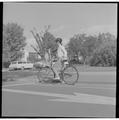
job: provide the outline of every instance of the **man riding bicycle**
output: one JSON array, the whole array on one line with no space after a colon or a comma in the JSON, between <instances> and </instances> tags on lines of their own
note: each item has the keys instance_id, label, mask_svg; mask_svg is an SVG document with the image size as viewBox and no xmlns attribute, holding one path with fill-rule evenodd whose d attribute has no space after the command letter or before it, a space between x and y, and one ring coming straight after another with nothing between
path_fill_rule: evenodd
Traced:
<instances>
[{"instance_id":1,"label":"man riding bicycle","mask_svg":"<svg viewBox=\"0 0 119 120\"><path fill-rule=\"evenodd\" d=\"M56 55L52 54L51 55L51 51L50 49L46 52L45 56L45 60L46 64L42 67L40 67L40 68L37 75L39 80L39 82L41 82L49 79L52 78L56 80L61 80L61 84L63 82L70 85L74 85L78 80L79 76L77 69L75 68L76 67L70 64L67 67L66 64L68 63L68 59L67 52L65 48L62 44L62 40L61 38L57 38L56 41L56 42L58 46L57 50L56 51ZM54 50L53 54L55 52ZM58 59L55 59L56 58Z\"/></svg>"},{"instance_id":2,"label":"man riding bicycle","mask_svg":"<svg viewBox=\"0 0 119 120\"><path fill-rule=\"evenodd\" d=\"M67 52L65 48L62 44L62 39L61 38L57 38L56 40L57 46L58 44L57 55L57 60L53 67L53 71L55 72L55 78L53 79L60 80L59 72L63 69L64 65L64 61L67 61L68 56L67 58Z\"/></svg>"}]
</instances>

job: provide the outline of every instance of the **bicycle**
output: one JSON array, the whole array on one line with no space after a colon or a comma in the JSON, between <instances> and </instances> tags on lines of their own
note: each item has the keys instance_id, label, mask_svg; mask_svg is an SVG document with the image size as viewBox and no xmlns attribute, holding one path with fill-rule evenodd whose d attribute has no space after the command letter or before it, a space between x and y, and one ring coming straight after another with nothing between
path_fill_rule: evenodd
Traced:
<instances>
[{"instance_id":1,"label":"bicycle","mask_svg":"<svg viewBox=\"0 0 119 120\"><path fill-rule=\"evenodd\" d=\"M64 63L65 65L65 67L61 70L59 74L60 78L60 80L65 81L63 82L69 85L73 85L78 82L79 75L78 71L74 65L70 64L69 63L69 62L68 61L64 61ZM39 69L38 68L37 78L38 76L39 82L40 82L52 79L55 77L55 72L53 70L53 62L50 62L52 63L48 66L42 67ZM69 64L65 64L66 63L67 63Z\"/></svg>"}]
</instances>

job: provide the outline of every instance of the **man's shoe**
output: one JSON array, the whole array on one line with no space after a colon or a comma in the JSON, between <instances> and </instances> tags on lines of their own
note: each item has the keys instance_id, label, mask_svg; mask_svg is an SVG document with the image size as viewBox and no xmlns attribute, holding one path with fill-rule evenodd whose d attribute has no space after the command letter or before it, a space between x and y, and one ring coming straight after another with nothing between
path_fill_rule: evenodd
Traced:
<instances>
[{"instance_id":1,"label":"man's shoe","mask_svg":"<svg viewBox=\"0 0 119 120\"><path fill-rule=\"evenodd\" d=\"M60 80L60 77L55 77L54 80Z\"/></svg>"},{"instance_id":2,"label":"man's shoe","mask_svg":"<svg viewBox=\"0 0 119 120\"><path fill-rule=\"evenodd\" d=\"M65 83L62 79L60 82L61 84L65 84Z\"/></svg>"}]
</instances>

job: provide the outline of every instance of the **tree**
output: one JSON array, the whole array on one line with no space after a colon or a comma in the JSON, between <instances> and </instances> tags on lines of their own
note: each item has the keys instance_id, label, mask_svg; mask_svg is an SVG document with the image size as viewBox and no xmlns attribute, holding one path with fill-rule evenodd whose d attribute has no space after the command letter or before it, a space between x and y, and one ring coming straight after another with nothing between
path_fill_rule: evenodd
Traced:
<instances>
[{"instance_id":1,"label":"tree","mask_svg":"<svg viewBox=\"0 0 119 120\"><path fill-rule=\"evenodd\" d=\"M91 58L90 59L89 64L93 66L116 66L116 56L117 52L116 54L117 49L116 44L117 46L117 41L115 37L109 33L101 33L103 34L99 34L98 37L98 42L97 46L98 45L94 51L94 52Z\"/></svg>"},{"instance_id":2,"label":"tree","mask_svg":"<svg viewBox=\"0 0 119 120\"><path fill-rule=\"evenodd\" d=\"M53 34L50 33L49 30L50 27L48 26L49 27L45 27L45 28L44 32L43 32L39 34L38 33L35 28L35 31L31 31L36 41L37 45L36 46L32 46L36 52L40 55L42 59L45 59L45 53L48 53L49 54L48 50L49 51L50 49L51 54L48 56L52 55L50 56L55 56L56 54L57 47L58 47L55 41L55 36L54 38Z\"/></svg>"},{"instance_id":3,"label":"tree","mask_svg":"<svg viewBox=\"0 0 119 120\"><path fill-rule=\"evenodd\" d=\"M29 54L28 61L35 63L36 62L40 60L38 57L38 54L33 52L30 52Z\"/></svg>"},{"instance_id":4,"label":"tree","mask_svg":"<svg viewBox=\"0 0 119 120\"><path fill-rule=\"evenodd\" d=\"M73 36L70 40L67 46L68 52L68 56L69 54L70 58L75 58L73 57L77 56L77 60L78 60L78 56L80 55L84 58L83 59L84 64L90 64L92 58L94 59L92 63L94 63L94 60L98 61L97 60L96 56L99 57L97 53L104 54L109 56L110 55L113 60L112 61L114 60L115 61L116 57L116 39L112 34L108 33L101 33L97 36L89 35L88 36L85 34L78 34ZM114 56L112 56L112 53L113 53ZM103 56L102 54L101 56ZM103 58L105 58L104 56ZM115 62L113 62L115 63L117 62ZM97 65L96 63L95 65ZM106 51L108 52L105 52Z\"/></svg>"},{"instance_id":5,"label":"tree","mask_svg":"<svg viewBox=\"0 0 119 120\"><path fill-rule=\"evenodd\" d=\"M87 63L90 58L91 55L92 57L93 53L98 46L97 45L97 36L94 36L90 35L86 37L86 39L83 44L83 54L84 60L84 64L88 64Z\"/></svg>"},{"instance_id":6,"label":"tree","mask_svg":"<svg viewBox=\"0 0 119 120\"><path fill-rule=\"evenodd\" d=\"M96 47L96 43L97 37L95 36L90 36L92 35L88 36L85 34L79 34L75 35L71 38L69 43L68 44L68 50L69 52L67 53L71 54L68 56L71 56L73 59L76 55L77 57L77 61L80 56L84 58L83 59L84 65L86 63L87 59L93 52L93 51Z\"/></svg>"},{"instance_id":7,"label":"tree","mask_svg":"<svg viewBox=\"0 0 119 120\"><path fill-rule=\"evenodd\" d=\"M67 46L68 54L68 55L70 59L74 58L74 56L77 56L77 60L79 56L79 52L80 54L80 55L84 56L84 53L83 44L86 39L86 34L76 34L78 35L74 35L71 39L70 37L70 40Z\"/></svg>"},{"instance_id":8,"label":"tree","mask_svg":"<svg viewBox=\"0 0 119 120\"><path fill-rule=\"evenodd\" d=\"M91 59L90 60L90 65L93 66L116 66L116 47L112 45L109 46L105 45L103 47L96 50L93 55Z\"/></svg>"},{"instance_id":9,"label":"tree","mask_svg":"<svg viewBox=\"0 0 119 120\"><path fill-rule=\"evenodd\" d=\"M24 48L26 44L25 41L26 39L23 34L24 30L21 26L16 23L9 23L5 25L3 25L3 61L6 62L4 61L8 62L9 60L9 62L17 60L21 55L22 55L20 51L22 47L23 48Z\"/></svg>"}]
</instances>

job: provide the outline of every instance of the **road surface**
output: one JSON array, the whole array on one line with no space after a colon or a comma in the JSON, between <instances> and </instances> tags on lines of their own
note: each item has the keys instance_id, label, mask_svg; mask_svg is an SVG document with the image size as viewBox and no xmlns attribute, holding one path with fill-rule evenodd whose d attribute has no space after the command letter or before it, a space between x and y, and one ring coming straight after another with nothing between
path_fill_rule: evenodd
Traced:
<instances>
[{"instance_id":1,"label":"road surface","mask_svg":"<svg viewBox=\"0 0 119 120\"><path fill-rule=\"evenodd\" d=\"M24 78L17 81L8 82L2 86L2 116L23 117L115 117L116 93L116 72L114 71L103 72L99 71L101 72L80 72L79 82L75 85L74 86L70 85L63 84L57 83L38 83L37 77L33 76Z\"/></svg>"}]
</instances>

